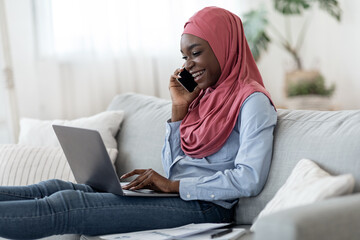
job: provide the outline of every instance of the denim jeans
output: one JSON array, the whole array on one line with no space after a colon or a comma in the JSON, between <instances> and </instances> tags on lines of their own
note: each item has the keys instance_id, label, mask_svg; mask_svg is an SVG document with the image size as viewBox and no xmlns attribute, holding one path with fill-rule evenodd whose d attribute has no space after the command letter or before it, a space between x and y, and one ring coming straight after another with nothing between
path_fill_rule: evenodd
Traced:
<instances>
[{"instance_id":1,"label":"denim jeans","mask_svg":"<svg viewBox=\"0 0 360 240\"><path fill-rule=\"evenodd\" d=\"M32 239L61 234L74 234L97 235L173 227L191 223L199 223L210 222L215 223L232 221L233 209L225 209L209 202L199 201L185 201L178 197L166 197L162 198L152 197L129 197L106 193L95 192L91 187L81 184L76 184L59 180L47 180L34 185L24 186L0 187L0 236L13 239Z\"/></svg>"}]
</instances>

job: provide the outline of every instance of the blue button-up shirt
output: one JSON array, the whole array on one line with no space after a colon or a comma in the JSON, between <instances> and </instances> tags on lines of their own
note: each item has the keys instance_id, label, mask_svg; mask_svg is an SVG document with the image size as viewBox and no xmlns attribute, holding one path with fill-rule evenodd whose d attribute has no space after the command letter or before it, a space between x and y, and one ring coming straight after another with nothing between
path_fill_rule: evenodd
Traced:
<instances>
[{"instance_id":1,"label":"blue button-up shirt","mask_svg":"<svg viewBox=\"0 0 360 240\"><path fill-rule=\"evenodd\" d=\"M180 180L180 197L185 200L199 200L210 201L223 207L230 208L236 203L238 198L257 195L262 189L266 181L271 163L273 143L273 131L277 121L277 113L267 97L263 93L257 92L249 96L242 105L237 121L233 130L229 137L221 149L217 152L209 156L199 159L188 156L181 150L180 135L179 129L181 121L175 122L168 121L166 125L166 134L165 143L162 152L162 161L164 169L168 179L175 180Z\"/></svg>"}]
</instances>

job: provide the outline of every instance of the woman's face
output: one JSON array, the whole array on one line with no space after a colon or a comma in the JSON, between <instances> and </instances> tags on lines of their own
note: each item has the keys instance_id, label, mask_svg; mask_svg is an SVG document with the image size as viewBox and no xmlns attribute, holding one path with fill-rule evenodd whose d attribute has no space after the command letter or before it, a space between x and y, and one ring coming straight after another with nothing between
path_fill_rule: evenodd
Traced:
<instances>
[{"instance_id":1,"label":"woman's face","mask_svg":"<svg viewBox=\"0 0 360 240\"><path fill-rule=\"evenodd\" d=\"M190 34L183 34L181 38L181 52L185 61L184 67L192 74L200 89L205 89L216 84L221 74L221 69L218 61L208 42L200 38Z\"/></svg>"}]
</instances>

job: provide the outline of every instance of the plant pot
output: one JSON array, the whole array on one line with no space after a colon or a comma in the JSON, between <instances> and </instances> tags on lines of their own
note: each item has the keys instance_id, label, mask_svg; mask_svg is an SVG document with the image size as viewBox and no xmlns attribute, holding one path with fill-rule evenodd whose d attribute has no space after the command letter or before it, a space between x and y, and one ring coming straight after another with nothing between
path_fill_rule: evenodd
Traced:
<instances>
[{"instance_id":1,"label":"plant pot","mask_svg":"<svg viewBox=\"0 0 360 240\"><path fill-rule=\"evenodd\" d=\"M326 87L324 79L320 72L315 70L309 71L297 70L286 74L285 85L285 90L287 98L286 103L286 107L290 109L299 109L322 110L333 110L331 96L335 88L334 85L329 88Z\"/></svg>"},{"instance_id":2,"label":"plant pot","mask_svg":"<svg viewBox=\"0 0 360 240\"><path fill-rule=\"evenodd\" d=\"M311 81L320 75L321 75L319 71L315 70L293 70L295 71L287 72L286 75L286 79L287 83L302 81Z\"/></svg>"},{"instance_id":3,"label":"plant pot","mask_svg":"<svg viewBox=\"0 0 360 240\"><path fill-rule=\"evenodd\" d=\"M286 104L286 108L291 109L315 110L333 110L333 108L332 101L330 97L328 97L317 95L306 95L302 96L298 96L292 97L287 98Z\"/></svg>"}]
</instances>

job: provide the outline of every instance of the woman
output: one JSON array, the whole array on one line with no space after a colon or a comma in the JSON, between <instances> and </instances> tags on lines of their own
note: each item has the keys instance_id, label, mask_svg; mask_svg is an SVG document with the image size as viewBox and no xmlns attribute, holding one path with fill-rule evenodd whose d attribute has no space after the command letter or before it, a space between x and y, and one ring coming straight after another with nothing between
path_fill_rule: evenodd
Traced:
<instances>
[{"instance_id":1,"label":"woman","mask_svg":"<svg viewBox=\"0 0 360 240\"><path fill-rule=\"evenodd\" d=\"M171 77L169 87L172 99L172 116L167 125L167 132L162 153L162 159L167 179L152 170L135 170L122 176L122 178L138 175L136 179L129 183L125 188L130 189L150 188L161 192L178 192L181 197L161 198L123 197L108 193L97 193L89 186L54 180L45 181L35 185L20 187L0 187L0 236L8 238L38 238L50 235L71 233L96 235L180 226L188 223L217 222L233 222L233 211L239 197L253 196L260 192L268 175L272 152L273 130L276 124L276 111L265 88L246 41L240 19L229 11L214 7L209 7L197 12L185 25L184 32L181 38L181 51L185 62L183 67L193 75L198 86L194 92L189 93L176 81L182 69L177 69Z\"/></svg>"}]
</instances>

